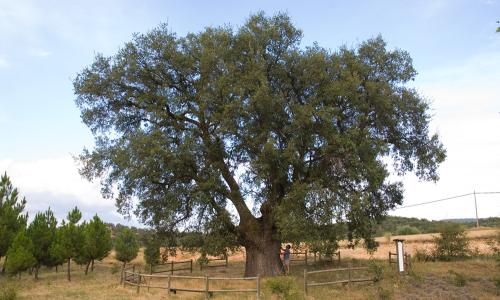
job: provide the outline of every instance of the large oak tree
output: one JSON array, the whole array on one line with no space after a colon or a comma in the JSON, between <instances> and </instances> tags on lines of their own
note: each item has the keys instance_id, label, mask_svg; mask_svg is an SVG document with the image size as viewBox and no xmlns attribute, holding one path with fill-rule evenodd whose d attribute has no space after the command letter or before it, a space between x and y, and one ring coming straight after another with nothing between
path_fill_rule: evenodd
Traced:
<instances>
[{"instance_id":1,"label":"large oak tree","mask_svg":"<svg viewBox=\"0 0 500 300\"><path fill-rule=\"evenodd\" d=\"M417 76L409 54L401 50L388 50L384 41L379 37L364 42L355 48L343 47L333 52L315 44L309 47L301 45L301 33L284 14L268 17L261 13L253 16L241 27L208 27L201 32L179 37L164 24L145 34L138 34L114 56L97 55L93 64L83 70L74 81L77 104L81 111L83 122L89 126L96 138L95 148L82 153L82 174L89 178L102 178L104 195L114 197L121 212L128 213L137 201L135 212L143 222L160 229L201 227L210 236L221 236L231 244L235 242L246 248L246 275L273 275L282 272L279 250L283 239L335 245L337 239L345 237L337 225L342 224L349 239L372 241L373 224L402 201L403 186L400 182L387 179L391 171L400 175L412 171L422 180L438 180L437 167L445 159L445 151L437 136L429 132L429 102L406 84Z\"/></svg>"}]
</instances>

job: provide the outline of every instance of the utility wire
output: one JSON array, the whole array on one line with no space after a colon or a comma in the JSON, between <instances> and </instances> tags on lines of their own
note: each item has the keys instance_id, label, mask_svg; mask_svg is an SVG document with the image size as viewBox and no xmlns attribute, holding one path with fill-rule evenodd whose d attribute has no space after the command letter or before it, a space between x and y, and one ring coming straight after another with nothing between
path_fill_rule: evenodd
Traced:
<instances>
[{"instance_id":1,"label":"utility wire","mask_svg":"<svg viewBox=\"0 0 500 300\"><path fill-rule=\"evenodd\" d=\"M412 207L424 205L438 202L445 201L458 198L464 197L476 194L476 195L481 194L500 194L500 192L477 192L473 193L468 193L460 195L454 196L449 197L420 203L403 206L392 209L395 210Z\"/></svg>"}]
</instances>

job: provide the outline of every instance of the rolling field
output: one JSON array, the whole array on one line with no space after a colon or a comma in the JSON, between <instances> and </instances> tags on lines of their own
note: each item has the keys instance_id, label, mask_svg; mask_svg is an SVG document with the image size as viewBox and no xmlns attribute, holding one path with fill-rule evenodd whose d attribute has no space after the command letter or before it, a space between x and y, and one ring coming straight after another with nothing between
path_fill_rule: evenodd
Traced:
<instances>
[{"instance_id":1,"label":"rolling field","mask_svg":"<svg viewBox=\"0 0 500 300\"><path fill-rule=\"evenodd\" d=\"M373 257L383 269L383 279L376 283L362 283L347 285L333 285L310 288L307 299L500 299L500 290L495 285L495 279L500 281L500 268L494 259L487 256L452 262L414 262L412 271L406 276L399 276L395 271L395 265L389 266L386 257L389 250L394 251L393 242L387 243L387 238L380 238L380 247ZM204 299L204 294L180 292L169 297L165 289L152 289L142 288L138 295L134 286L123 286L119 284L120 278L119 265L111 253L109 257L96 264L95 271L86 276L82 267L72 264L72 282L66 281L66 274L60 270L57 274L55 270L42 269L38 282L24 272L21 278L8 278L0 276L0 290L10 286L18 290L18 299L171 299ZM244 253L236 253L229 258L229 268L211 268L200 271L199 266L194 265L193 273L176 271L176 275L232 277L241 277L244 270ZM342 262L340 266L353 265L367 265L369 257L363 249L341 249ZM291 270L295 285L291 299L304 299L302 274L305 266L292 263ZM476 246L487 252L486 239L496 233L493 229L470 230L468 234L472 239L472 249ZM410 253L416 249L430 246L431 235L404 236L407 241L406 248ZM215 293L212 299L255 299L255 293L238 293L232 294ZM210 287L219 288L255 288L255 282L234 283L214 282ZM265 277L262 281L262 299L278 299L267 287L266 282L269 280ZM184 287L203 288L203 281L192 280L174 283ZM319 262L309 266L307 270L323 269L337 267L337 264ZM189 253L179 253L174 260L188 259L193 256ZM143 264L142 253L132 262L140 268ZM150 284L155 285L166 286L166 279L156 279ZM333 279L319 276L311 279L319 282Z\"/></svg>"}]
</instances>

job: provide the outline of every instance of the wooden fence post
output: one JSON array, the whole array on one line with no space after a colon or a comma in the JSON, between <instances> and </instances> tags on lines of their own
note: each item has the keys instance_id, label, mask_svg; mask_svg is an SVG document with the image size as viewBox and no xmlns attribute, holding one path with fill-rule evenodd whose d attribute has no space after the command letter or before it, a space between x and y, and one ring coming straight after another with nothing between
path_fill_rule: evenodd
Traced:
<instances>
[{"instance_id":1,"label":"wooden fence post","mask_svg":"<svg viewBox=\"0 0 500 300\"><path fill-rule=\"evenodd\" d=\"M341 258L340 254L340 250L337 252L338 256L338 264L340 267Z\"/></svg>"},{"instance_id":2,"label":"wooden fence post","mask_svg":"<svg viewBox=\"0 0 500 300\"><path fill-rule=\"evenodd\" d=\"M150 276L153 272L153 266L154 265L150 264Z\"/></svg>"},{"instance_id":3,"label":"wooden fence post","mask_svg":"<svg viewBox=\"0 0 500 300\"><path fill-rule=\"evenodd\" d=\"M205 277L205 299L209 299L209 279L207 274Z\"/></svg>"},{"instance_id":4,"label":"wooden fence post","mask_svg":"<svg viewBox=\"0 0 500 300\"><path fill-rule=\"evenodd\" d=\"M348 270L348 285L350 285L351 279L351 266L349 263Z\"/></svg>"},{"instance_id":5,"label":"wooden fence post","mask_svg":"<svg viewBox=\"0 0 500 300\"><path fill-rule=\"evenodd\" d=\"M141 276L142 275L138 274L137 287L137 291L136 289L137 295L140 291L141 277Z\"/></svg>"},{"instance_id":6,"label":"wooden fence post","mask_svg":"<svg viewBox=\"0 0 500 300\"><path fill-rule=\"evenodd\" d=\"M174 269L174 263L175 262L171 261L171 275L173 275Z\"/></svg>"},{"instance_id":7,"label":"wooden fence post","mask_svg":"<svg viewBox=\"0 0 500 300\"><path fill-rule=\"evenodd\" d=\"M225 255L225 262L227 268L228 266L228 255Z\"/></svg>"},{"instance_id":8,"label":"wooden fence post","mask_svg":"<svg viewBox=\"0 0 500 300\"><path fill-rule=\"evenodd\" d=\"M171 287L171 276L168 276L167 289L168 296L170 297Z\"/></svg>"},{"instance_id":9,"label":"wooden fence post","mask_svg":"<svg viewBox=\"0 0 500 300\"><path fill-rule=\"evenodd\" d=\"M391 253L389 250L388 258L389 266L391 263Z\"/></svg>"},{"instance_id":10,"label":"wooden fence post","mask_svg":"<svg viewBox=\"0 0 500 300\"><path fill-rule=\"evenodd\" d=\"M256 297L257 295L256 299L259 300L260 298L260 276L261 275L257 274L257 293Z\"/></svg>"},{"instance_id":11,"label":"wooden fence post","mask_svg":"<svg viewBox=\"0 0 500 300\"><path fill-rule=\"evenodd\" d=\"M304 269L304 292L306 297L308 292L307 287L307 271L308 270Z\"/></svg>"},{"instance_id":12,"label":"wooden fence post","mask_svg":"<svg viewBox=\"0 0 500 300\"><path fill-rule=\"evenodd\" d=\"M308 256L307 258L308 254L307 250L305 250L305 264L307 267L308 263Z\"/></svg>"},{"instance_id":13,"label":"wooden fence post","mask_svg":"<svg viewBox=\"0 0 500 300\"><path fill-rule=\"evenodd\" d=\"M193 271L193 261L194 260L190 259L190 273L194 272Z\"/></svg>"},{"instance_id":14,"label":"wooden fence post","mask_svg":"<svg viewBox=\"0 0 500 300\"><path fill-rule=\"evenodd\" d=\"M314 253L314 263L316 263L316 255L317 255L315 251Z\"/></svg>"}]
</instances>

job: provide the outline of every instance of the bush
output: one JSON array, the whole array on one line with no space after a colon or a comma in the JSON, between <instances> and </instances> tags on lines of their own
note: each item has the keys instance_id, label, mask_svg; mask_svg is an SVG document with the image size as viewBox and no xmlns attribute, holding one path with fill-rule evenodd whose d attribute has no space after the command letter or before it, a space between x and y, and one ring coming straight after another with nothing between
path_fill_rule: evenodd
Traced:
<instances>
[{"instance_id":1,"label":"bush","mask_svg":"<svg viewBox=\"0 0 500 300\"><path fill-rule=\"evenodd\" d=\"M284 299L288 300L297 299L297 289L295 285L295 280L290 277L274 277L276 278L271 278L267 280L266 284L267 288L272 292L270 293L277 295L279 299Z\"/></svg>"},{"instance_id":2,"label":"bush","mask_svg":"<svg viewBox=\"0 0 500 300\"><path fill-rule=\"evenodd\" d=\"M466 257L468 253L469 241L465 233L464 228L459 225L455 224L446 224L441 228L440 232L440 236L435 238L434 241L435 246L434 255L437 259L442 260L449 260L453 258L462 257Z\"/></svg>"},{"instance_id":3,"label":"bush","mask_svg":"<svg viewBox=\"0 0 500 300\"><path fill-rule=\"evenodd\" d=\"M370 271L372 272L374 277L374 281L377 282L383 279L384 271L384 270L383 266L379 263L375 261L371 261L369 267L370 267Z\"/></svg>"},{"instance_id":4,"label":"bush","mask_svg":"<svg viewBox=\"0 0 500 300\"><path fill-rule=\"evenodd\" d=\"M396 232L397 235L410 235L419 234L421 233L420 230L415 227L407 225L403 225L405 226L401 226L397 227Z\"/></svg>"},{"instance_id":5,"label":"bush","mask_svg":"<svg viewBox=\"0 0 500 300\"><path fill-rule=\"evenodd\" d=\"M414 255L414 259L415 257L416 261L423 262L432 261L433 259L433 257L427 250L423 249L416 249Z\"/></svg>"}]
</instances>

